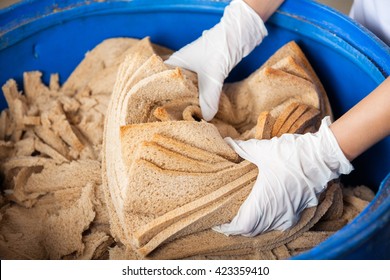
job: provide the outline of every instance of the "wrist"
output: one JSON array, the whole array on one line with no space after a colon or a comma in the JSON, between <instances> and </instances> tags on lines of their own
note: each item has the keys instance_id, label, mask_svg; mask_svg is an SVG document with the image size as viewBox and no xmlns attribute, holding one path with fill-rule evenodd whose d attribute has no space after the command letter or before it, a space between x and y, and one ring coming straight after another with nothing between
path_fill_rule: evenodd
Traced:
<instances>
[{"instance_id":1,"label":"wrist","mask_svg":"<svg viewBox=\"0 0 390 280\"><path fill-rule=\"evenodd\" d=\"M256 12L261 18L265 23L269 18L284 1L285 0L244 0L248 6L252 8L254 12Z\"/></svg>"},{"instance_id":2,"label":"wrist","mask_svg":"<svg viewBox=\"0 0 390 280\"><path fill-rule=\"evenodd\" d=\"M226 7L223 18L221 19L222 29L226 40L229 44L229 50L235 50L238 52L231 59L234 63L233 68L242 58L246 56L257 46L261 43L264 37L268 35L268 32L262 19L245 1L239 0L234 0Z\"/></svg>"},{"instance_id":3,"label":"wrist","mask_svg":"<svg viewBox=\"0 0 390 280\"><path fill-rule=\"evenodd\" d=\"M319 146L320 156L324 161L331 171L338 175L343 174L349 174L353 169L352 165L342 150L335 136L330 128L331 122L329 117L325 117L321 122L321 126L317 134L319 138Z\"/></svg>"}]
</instances>

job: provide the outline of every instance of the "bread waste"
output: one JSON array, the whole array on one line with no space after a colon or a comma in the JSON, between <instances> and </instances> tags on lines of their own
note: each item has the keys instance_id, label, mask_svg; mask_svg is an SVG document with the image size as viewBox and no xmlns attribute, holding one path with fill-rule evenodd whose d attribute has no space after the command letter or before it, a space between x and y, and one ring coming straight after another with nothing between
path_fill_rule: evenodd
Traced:
<instances>
[{"instance_id":1,"label":"bread waste","mask_svg":"<svg viewBox=\"0 0 390 280\"><path fill-rule=\"evenodd\" d=\"M254 251L272 250L296 238L316 223L330 209L334 194L340 187L340 182L333 182L329 188L322 203L314 209L307 209L299 224L289 231L267 233L252 239L234 236L227 237L212 231L211 227L231 220L249 193L258 175L256 166L239 158L222 138L227 136L243 139L255 138L266 139L286 133L303 133L307 131L316 131L323 116L332 114L325 91L303 53L295 42L290 42L279 50L258 70L244 80L224 86L218 113L210 123L203 121L199 107L196 77L191 73L164 64L163 60L156 55L149 40L145 39L133 47L134 55L125 59L120 68L107 112L103 143L103 186L107 195L113 235L123 244L124 253L127 257L161 259L191 258L195 256L222 256L250 248Z\"/></svg>"},{"instance_id":2,"label":"bread waste","mask_svg":"<svg viewBox=\"0 0 390 280\"><path fill-rule=\"evenodd\" d=\"M305 210L297 225L285 232L271 231L253 238L223 235L211 230L212 226L230 221L250 192L259 172L256 166L240 158L222 139L227 136L239 139L267 139L287 133L308 133L316 131L323 116L332 114L326 93L308 60L295 42L290 42L283 46L256 71L244 80L224 85L218 113L210 123L203 120L198 101L197 75L184 69L167 66L164 61L173 51L152 43L150 39L115 38L104 41L86 54L84 59L61 86L58 74L51 74L48 86L42 82L42 73L38 71L24 72L22 92L12 78L2 88L8 107L0 113L0 168L2 180L2 191L0 197L0 258L5 259L285 259L316 246L350 221L365 208L374 195L368 187L346 188L337 180L330 182L326 191L321 195L319 205Z\"/></svg>"}]
</instances>

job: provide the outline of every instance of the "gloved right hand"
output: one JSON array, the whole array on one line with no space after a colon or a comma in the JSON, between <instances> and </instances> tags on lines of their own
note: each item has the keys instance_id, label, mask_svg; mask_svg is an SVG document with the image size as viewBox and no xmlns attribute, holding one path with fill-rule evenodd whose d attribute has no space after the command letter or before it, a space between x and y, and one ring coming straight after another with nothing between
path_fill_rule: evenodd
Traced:
<instances>
[{"instance_id":1,"label":"gloved right hand","mask_svg":"<svg viewBox=\"0 0 390 280\"><path fill-rule=\"evenodd\" d=\"M264 22L256 12L242 0L233 0L226 8L220 22L208 31L204 31L201 37L174 53L165 63L187 69L198 73L199 97L199 101L203 117L207 122L214 117L218 110L220 94L225 79L233 68L259 44L267 34Z\"/></svg>"},{"instance_id":2,"label":"gloved right hand","mask_svg":"<svg viewBox=\"0 0 390 280\"><path fill-rule=\"evenodd\" d=\"M354 169L341 150L335 137L329 127L331 119L325 117L318 132L313 134L307 133L303 135L293 134L285 134L278 138L274 137L270 140L259 140L253 139L246 141L236 141L226 137L226 141L241 157L257 165L259 169L258 177L248 197L241 206L238 213L230 223L216 226L212 229L227 235L234 235L255 236L266 231L277 230L286 230L295 225L304 209L318 205L318 195L325 189L328 182L342 174L347 174Z\"/></svg>"}]
</instances>

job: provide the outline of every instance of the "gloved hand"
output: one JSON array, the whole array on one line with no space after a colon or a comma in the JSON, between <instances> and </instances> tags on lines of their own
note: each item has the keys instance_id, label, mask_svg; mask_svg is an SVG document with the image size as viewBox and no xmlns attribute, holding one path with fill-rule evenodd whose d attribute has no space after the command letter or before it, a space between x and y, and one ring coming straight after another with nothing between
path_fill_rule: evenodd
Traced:
<instances>
[{"instance_id":1,"label":"gloved hand","mask_svg":"<svg viewBox=\"0 0 390 280\"><path fill-rule=\"evenodd\" d=\"M266 231L277 230L286 230L295 225L299 219L300 213L306 208L318 205L318 195L326 188L327 182L336 178L341 174L348 174L354 169L341 150L330 128L330 119L326 116L322 121L319 131L313 134L309 133L303 135L293 134L285 134L278 138L274 137L270 140L260 140L236 141L229 138L225 139L232 148L243 158L257 165L259 172L258 177L250 194L241 206L238 213L230 223L214 227L213 230L229 235L255 236Z\"/></svg>"},{"instance_id":2,"label":"gloved hand","mask_svg":"<svg viewBox=\"0 0 390 280\"><path fill-rule=\"evenodd\" d=\"M233 0L225 9L220 22L208 31L204 31L201 37L174 53L165 63L175 66L181 67L198 73L199 101L203 117L207 122L214 117L218 110L219 100L223 83L225 79L233 68L258 45L267 34L267 31L263 21L257 13L242 0Z\"/></svg>"}]
</instances>

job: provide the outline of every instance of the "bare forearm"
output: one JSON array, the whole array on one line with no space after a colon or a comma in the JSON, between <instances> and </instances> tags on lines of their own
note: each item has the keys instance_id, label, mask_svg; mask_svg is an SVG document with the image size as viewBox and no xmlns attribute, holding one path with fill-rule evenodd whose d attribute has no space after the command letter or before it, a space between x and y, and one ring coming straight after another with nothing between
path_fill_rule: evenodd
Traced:
<instances>
[{"instance_id":1,"label":"bare forearm","mask_svg":"<svg viewBox=\"0 0 390 280\"><path fill-rule=\"evenodd\" d=\"M376 143L390 134L390 76L379 86L372 92L356 105L331 125L330 128L335 136L341 149L347 158L351 161Z\"/></svg>"},{"instance_id":2,"label":"bare forearm","mask_svg":"<svg viewBox=\"0 0 390 280\"><path fill-rule=\"evenodd\" d=\"M284 1L285 0L244 0L251 8L257 12L264 22L268 20L268 19Z\"/></svg>"}]
</instances>

